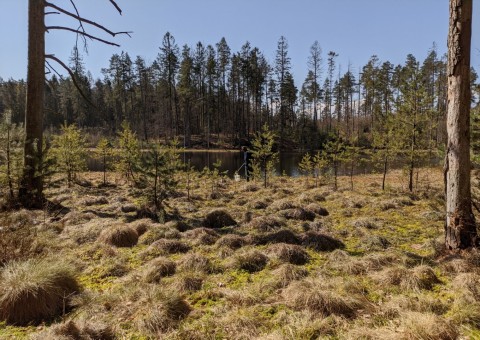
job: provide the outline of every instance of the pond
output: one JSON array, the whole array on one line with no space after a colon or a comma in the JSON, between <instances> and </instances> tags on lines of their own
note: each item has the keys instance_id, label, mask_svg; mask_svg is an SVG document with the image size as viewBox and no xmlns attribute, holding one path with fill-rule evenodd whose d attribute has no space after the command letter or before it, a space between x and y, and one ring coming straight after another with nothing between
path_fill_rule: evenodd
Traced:
<instances>
[{"instance_id":1,"label":"pond","mask_svg":"<svg viewBox=\"0 0 480 340\"><path fill-rule=\"evenodd\" d=\"M206 167L213 169L213 164L221 160L220 171L228 171L228 176L233 178L233 174L243 165L243 152L239 151L187 151L181 153L180 157L183 162L192 166L196 170L200 171ZM282 152L279 156L279 161L276 168L276 173L279 175L284 174L288 176L296 177L300 175L298 165L304 154L300 152ZM371 173L375 170L373 165L369 162L361 162L354 168L354 175ZM89 171L102 171L102 161L90 157L87 162ZM435 157L429 159L427 156L419 165L424 166L439 165L439 159ZM389 165L390 169L397 169L402 167L406 164L406 160L396 160ZM339 175L344 175L349 174L349 169L345 166L341 166L339 170ZM239 172L243 177L244 173L243 167Z\"/></svg>"}]
</instances>

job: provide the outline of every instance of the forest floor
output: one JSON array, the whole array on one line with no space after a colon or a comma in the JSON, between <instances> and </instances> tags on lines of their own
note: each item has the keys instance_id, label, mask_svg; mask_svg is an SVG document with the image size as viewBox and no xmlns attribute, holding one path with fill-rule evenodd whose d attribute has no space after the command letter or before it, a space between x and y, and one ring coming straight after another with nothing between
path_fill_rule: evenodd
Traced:
<instances>
[{"instance_id":1,"label":"forest floor","mask_svg":"<svg viewBox=\"0 0 480 340\"><path fill-rule=\"evenodd\" d=\"M442 249L444 199L441 169L421 169L414 194L407 192L405 175L399 170L388 175L386 191L381 191L381 175L355 176L353 191L348 177L339 177L339 188L335 191L330 183L314 187L313 179L276 177L267 189L259 183L223 180L213 195L209 181L196 179L188 199L183 176L176 195L168 200L168 210L174 219L164 224L136 218L143 192L120 182L101 188L101 173L85 173L83 186L68 187L59 181L47 191L48 198L69 208L56 216L40 211L19 211L0 215L0 221L27 221L36 228L34 251L28 256L45 258L52 266L65 261L74 267L83 292L71 299L71 311L51 322L21 328L0 322L0 338L87 339L96 333L97 338L144 339L457 339L480 338L480 251L445 254Z\"/></svg>"}]
</instances>

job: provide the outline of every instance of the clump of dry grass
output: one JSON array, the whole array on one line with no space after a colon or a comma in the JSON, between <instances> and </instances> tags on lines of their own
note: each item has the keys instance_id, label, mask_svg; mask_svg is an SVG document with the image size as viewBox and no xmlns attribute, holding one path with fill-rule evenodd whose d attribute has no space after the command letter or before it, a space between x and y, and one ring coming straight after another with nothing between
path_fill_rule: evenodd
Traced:
<instances>
[{"instance_id":1,"label":"clump of dry grass","mask_svg":"<svg viewBox=\"0 0 480 340\"><path fill-rule=\"evenodd\" d=\"M260 190L260 188L257 184L253 183L247 183L242 187L242 191L247 192L255 192L259 190Z\"/></svg>"},{"instance_id":2,"label":"clump of dry grass","mask_svg":"<svg viewBox=\"0 0 480 340\"><path fill-rule=\"evenodd\" d=\"M274 230L282 227L286 225L285 220L278 217L274 215L269 215L265 216L262 216L254 218L253 220L249 222L248 226L254 230L264 232Z\"/></svg>"},{"instance_id":3,"label":"clump of dry grass","mask_svg":"<svg viewBox=\"0 0 480 340\"><path fill-rule=\"evenodd\" d=\"M456 276L452 283L452 285L456 291L459 291L463 293L463 298L471 301L469 302L475 302L480 301L480 275L475 273L463 273Z\"/></svg>"},{"instance_id":4,"label":"clump of dry grass","mask_svg":"<svg viewBox=\"0 0 480 340\"><path fill-rule=\"evenodd\" d=\"M227 234L218 239L216 243L219 247L224 246L234 250L240 248L246 244L244 237L238 235L232 234Z\"/></svg>"},{"instance_id":5,"label":"clump of dry grass","mask_svg":"<svg viewBox=\"0 0 480 340\"><path fill-rule=\"evenodd\" d=\"M459 332L453 323L446 319L431 313L408 312L403 314L401 318L402 324L402 337L409 339L417 339L454 340L458 338Z\"/></svg>"},{"instance_id":6,"label":"clump of dry grass","mask_svg":"<svg viewBox=\"0 0 480 340\"><path fill-rule=\"evenodd\" d=\"M360 241L360 248L369 251L376 251L386 249L390 246L390 243L385 237L378 235L367 234L367 235L363 237Z\"/></svg>"},{"instance_id":7,"label":"clump of dry grass","mask_svg":"<svg viewBox=\"0 0 480 340\"><path fill-rule=\"evenodd\" d=\"M244 270L251 273L259 271L265 268L268 261L268 257L259 251L257 250L248 250L235 255L233 261L233 266L235 269Z\"/></svg>"},{"instance_id":8,"label":"clump of dry grass","mask_svg":"<svg viewBox=\"0 0 480 340\"><path fill-rule=\"evenodd\" d=\"M180 232L186 232L186 231L191 229L191 227L186 223L182 221L176 220L172 221L170 221L165 224L165 226L169 228L178 230Z\"/></svg>"},{"instance_id":9,"label":"clump of dry grass","mask_svg":"<svg viewBox=\"0 0 480 340\"><path fill-rule=\"evenodd\" d=\"M401 288L406 289L416 291L432 289L434 285L441 282L432 269L432 268L426 265L420 265L412 269L408 269L400 266L392 267L386 269L373 276L376 281L382 284L386 284L403 287Z\"/></svg>"},{"instance_id":10,"label":"clump of dry grass","mask_svg":"<svg viewBox=\"0 0 480 340\"><path fill-rule=\"evenodd\" d=\"M305 221L313 221L315 218L315 213L309 210L306 210L302 208L292 208L294 209L289 209L283 210L279 212L279 215L287 219Z\"/></svg>"},{"instance_id":11,"label":"clump of dry grass","mask_svg":"<svg viewBox=\"0 0 480 340\"><path fill-rule=\"evenodd\" d=\"M151 261L146 265L147 269L145 273L145 278L146 282L151 283L157 283L164 277L173 275L176 271L176 264L172 260L162 257L158 257Z\"/></svg>"},{"instance_id":12,"label":"clump of dry grass","mask_svg":"<svg viewBox=\"0 0 480 340\"><path fill-rule=\"evenodd\" d=\"M143 302L149 307L145 309L145 314L140 316L139 319L140 327L149 333L157 336L168 331L176 328L182 319L188 316L192 309L186 301L177 294L173 292L165 292L158 289L148 293L147 301Z\"/></svg>"},{"instance_id":13,"label":"clump of dry grass","mask_svg":"<svg viewBox=\"0 0 480 340\"><path fill-rule=\"evenodd\" d=\"M308 254L302 246L290 244L280 243L279 244L275 244L269 248L269 251L275 255L280 261L285 262L297 265L303 265L307 263L310 259Z\"/></svg>"},{"instance_id":14,"label":"clump of dry grass","mask_svg":"<svg viewBox=\"0 0 480 340\"><path fill-rule=\"evenodd\" d=\"M270 206L269 209L271 209L273 211L279 211L284 210L297 208L299 206L293 202L292 201L291 199L287 198L283 199L281 199L273 202Z\"/></svg>"},{"instance_id":15,"label":"clump of dry grass","mask_svg":"<svg viewBox=\"0 0 480 340\"><path fill-rule=\"evenodd\" d=\"M179 268L183 271L187 271L208 274L214 272L214 268L210 260L206 257L198 253L191 253L184 256L180 262Z\"/></svg>"},{"instance_id":16,"label":"clump of dry grass","mask_svg":"<svg viewBox=\"0 0 480 340\"><path fill-rule=\"evenodd\" d=\"M283 295L288 306L296 310L307 310L317 315L324 316L324 317L332 314L339 315L346 317L353 317L357 310L361 308L361 303L352 297L342 296L335 292L327 288L318 280L305 280L301 281L295 282L284 290Z\"/></svg>"},{"instance_id":17,"label":"clump of dry grass","mask_svg":"<svg viewBox=\"0 0 480 340\"><path fill-rule=\"evenodd\" d=\"M259 200L255 200L249 204L249 207L253 209L266 209L268 207L268 203L267 201L262 199L257 199Z\"/></svg>"},{"instance_id":18,"label":"clump of dry grass","mask_svg":"<svg viewBox=\"0 0 480 340\"><path fill-rule=\"evenodd\" d=\"M80 287L77 282L73 268L65 263L61 263L45 260L28 260L24 262L12 262L2 269L0 275L0 320L5 320L8 324L25 325L32 323L36 324L45 320L46 321L62 314L66 309L68 310L72 296L80 291Z\"/></svg>"},{"instance_id":19,"label":"clump of dry grass","mask_svg":"<svg viewBox=\"0 0 480 340\"><path fill-rule=\"evenodd\" d=\"M205 227L210 228L221 228L229 226L233 226L237 224L236 222L229 213L225 210L221 209L217 209L210 212L206 215L204 220L203 223Z\"/></svg>"},{"instance_id":20,"label":"clump of dry grass","mask_svg":"<svg viewBox=\"0 0 480 340\"><path fill-rule=\"evenodd\" d=\"M194 240L196 244L205 245L211 245L215 243L220 236L217 232L211 229L203 227L198 228L192 229L184 233L184 237Z\"/></svg>"},{"instance_id":21,"label":"clump of dry grass","mask_svg":"<svg viewBox=\"0 0 480 340\"><path fill-rule=\"evenodd\" d=\"M78 323L70 320L63 323L55 325L43 332L33 335L32 340L42 340L46 339L65 340L73 340L71 339L80 340L113 340L117 338L112 328L106 325L97 323Z\"/></svg>"},{"instance_id":22,"label":"clump of dry grass","mask_svg":"<svg viewBox=\"0 0 480 340\"><path fill-rule=\"evenodd\" d=\"M256 245L261 245L277 243L300 244L301 242L300 238L292 231L289 229L282 229L275 232L263 234L263 235L252 236L252 234L246 237L250 239L250 243Z\"/></svg>"},{"instance_id":23,"label":"clump of dry grass","mask_svg":"<svg viewBox=\"0 0 480 340\"><path fill-rule=\"evenodd\" d=\"M68 212L62 219L61 222L65 224L66 226L73 225L77 225L85 223L95 218L94 214L90 212L89 213L85 213L77 211L70 211L72 212Z\"/></svg>"},{"instance_id":24,"label":"clump of dry grass","mask_svg":"<svg viewBox=\"0 0 480 340\"><path fill-rule=\"evenodd\" d=\"M152 220L144 218L146 219L142 219L136 220L134 221L129 224L137 233L139 236L140 237L153 227L153 225Z\"/></svg>"},{"instance_id":25,"label":"clump of dry grass","mask_svg":"<svg viewBox=\"0 0 480 340\"><path fill-rule=\"evenodd\" d=\"M182 241L166 239L160 239L151 244L147 251L153 253L158 253L158 255L185 253L191 249L190 246L183 242Z\"/></svg>"},{"instance_id":26,"label":"clump of dry grass","mask_svg":"<svg viewBox=\"0 0 480 340\"><path fill-rule=\"evenodd\" d=\"M311 203L306 206L306 210L310 211L320 216L328 216L329 214L329 212L324 208L319 205L320 204L315 203Z\"/></svg>"},{"instance_id":27,"label":"clump of dry grass","mask_svg":"<svg viewBox=\"0 0 480 340\"><path fill-rule=\"evenodd\" d=\"M116 226L110 227L102 231L98 238L98 241L107 244L118 247L132 247L136 245L138 241L138 235L136 231L132 227L124 225L120 225Z\"/></svg>"},{"instance_id":28,"label":"clump of dry grass","mask_svg":"<svg viewBox=\"0 0 480 340\"><path fill-rule=\"evenodd\" d=\"M0 266L14 260L19 260L24 259L32 255L32 252L36 238L36 228L26 218L23 222L17 223L8 219L0 221Z\"/></svg>"},{"instance_id":29,"label":"clump of dry grass","mask_svg":"<svg viewBox=\"0 0 480 340\"><path fill-rule=\"evenodd\" d=\"M175 282L171 285L175 290L183 293L187 293L197 291L201 289L203 284L203 277L199 276L198 272L186 272L177 276Z\"/></svg>"},{"instance_id":30,"label":"clump of dry grass","mask_svg":"<svg viewBox=\"0 0 480 340\"><path fill-rule=\"evenodd\" d=\"M178 230L165 227L166 226L160 226L154 225L156 226L153 226L143 235L139 238L141 244L147 245L151 244L160 239L179 239L181 236Z\"/></svg>"},{"instance_id":31,"label":"clump of dry grass","mask_svg":"<svg viewBox=\"0 0 480 340\"><path fill-rule=\"evenodd\" d=\"M352 226L356 228L376 229L380 228L376 220L368 217L363 217L358 219L357 219L352 222Z\"/></svg>"},{"instance_id":32,"label":"clump of dry grass","mask_svg":"<svg viewBox=\"0 0 480 340\"><path fill-rule=\"evenodd\" d=\"M280 267L273 271L273 274L278 281L279 287L287 287L291 282L302 279L308 275L308 271L301 267L288 263L287 263L280 266Z\"/></svg>"},{"instance_id":33,"label":"clump of dry grass","mask_svg":"<svg viewBox=\"0 0 480 340\"><path fill-rule=\"evenodd\" d=\"M82 200L80 203L86 206L98 205L102 205L107 204L109 203L106 197L104 196L88 196L83 199Z\"/></svg>"},{"instance_id":34,"label":"clump of dry grass","mask_svg":"<svg viewBox=\"0 0 480 340\"><path fill-rule=\"evenodd\" d=\"M314 250L319 251L332 251L336 249L341 249L346 246L341 241L336 239L329 235L317 232L312 231L308 231L302 235L301 239L303 245Z\"/></svg>"},{"instance_id":35,"label":"clump of dry grass","mask_svg":"<svg viewBox=\"0 0 480 340\"><path fill-rule=\"evenodd\" d=\"M137 208L135 204L124 204L126 205L122 205L120 209L123 213L129 213L136 212L137 210Z\"/></svg>"}]
</instances>

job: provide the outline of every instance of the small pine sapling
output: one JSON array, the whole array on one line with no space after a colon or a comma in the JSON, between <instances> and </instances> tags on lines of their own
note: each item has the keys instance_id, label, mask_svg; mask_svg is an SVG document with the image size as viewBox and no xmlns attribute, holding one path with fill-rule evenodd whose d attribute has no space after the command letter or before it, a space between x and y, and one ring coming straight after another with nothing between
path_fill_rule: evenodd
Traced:
<instances>
[{"instance_id":1,"label":"small pine sapling","mask_svg":"<svg viewBox=\"0 0 480 340\"><path fill-rule=\"evenodd\" d=\"M265 124L260 132L257 132L254 139L252 143L252 154L254 167L256 166L260 168L261 172L263 173L264 185L265 189L268 185L268 175L274 172L276 163L278 162L278 152L274 151L274 147L275 143L276 135L272 130L271 132L266 124Z\"/></svg>"},{"instance_id":2,"label":"small pine sapling","mask_svg":"<svg viewBox=\"0 0 480 340\"><path fill-rule=\"evenodd\" d=\"M14 193L20 183L23 166L23 152L24 130L21 125L12 124L11 119L11 111L6 111L4 120L0 124L0 182L2 186L8 187L8 196L11 203L16 199Z\"/></svg>"},{"instance_id":3,"label":"small pine sapling","mask_svg":"<svg viewBox=\"0 0 480 340\"><path fill-rule=\"evenodd\" d=\"M103 173L103 185L107 185L107 176L106 178L107 171L111 169L111 159L113 155L113 147L109 140L107 138L103 137L104 138L101 138L97 145L96 155L98 159L102 160L103 169L102 167Z\"/></svg>"},{"instance_id":4,"label":"small pine sapling","mask_svg":"<svg viewBox=\"0 0 480 340\"><path fill-rule=\"evenodd\" d=\"M298 167L301 173L305 175L306 179L306 184L307 188L309 186L309 182L308 180L310 176L314 177L314 163L312 157L310 153L306 153L302 158L298 165Z\"/></svg>"},{"instance_id":5,"label":"small pine sapling","mask_svg":"<svg viewBox=\"0 0 480 340\"><path fill-rule=\"evenodd\" d=\"M70 187L72 183L77 177L77 173L85 170L87 167L86 161L87 157L86 142L84 137L79 129L74 124L68 125L65 123L61 128L61 133L53 137L53 143L52 154L55 160L55 163L58 171L66 175L67 185Z\"/></svg>"},{"instance_id":6,"label":"small pine sapling","mask_svg":"<svg viewBox=\"0 0 480 340\"><path fill-rule=\"evenodd\" d=\"M116 171L122 175L129 183L130 180L135 181L135 174L138 170L140 166L141 156L141 152L138 139L135 133L131 129L128 122L124 121L121 126L122 126L122 130L118 136L118 145L117 156Z\"/></svg>"}]
</instances>

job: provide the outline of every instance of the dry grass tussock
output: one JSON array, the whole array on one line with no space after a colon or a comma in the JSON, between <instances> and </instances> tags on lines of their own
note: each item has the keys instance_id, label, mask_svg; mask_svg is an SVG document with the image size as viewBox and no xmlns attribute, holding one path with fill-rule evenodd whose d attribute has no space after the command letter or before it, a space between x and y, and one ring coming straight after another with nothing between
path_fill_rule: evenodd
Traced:
<instances>
[{"instance_id":1,"label":"dry grass tussock","mask_svg":"<svg viewBox=\"0 0 480 340\"><path fill-rule=\"evenodd\" d=\"M281 261L286 262L297 265L303 265L307 263L310 259L310 257L303 247L296 245L280 243L273 245L269 247L268 251Z\"/></svg>"},{"instance_id":2,"label":"dry grass tussock","mask_svg":"<svg viewBox=\"0 0 480 340\"><path fill-rule=\"evenodd\" d=\"M149 245L160 239L179 239L181 236L179 232L175 229L174 229L159 225L153 225L139 239L140 244Z\"/></svg>"},{"instance_id":3,"label":"dry grass tussock","mask_svg":"<svg viewBox=\"0 0 480 340\"><path fill-rule=\"evenodd\" d=\"M413 291L428 290L432 289L434 285L441 282L436 275L432 268L426 265L422 265L409 269L400 266L390 267L372 275L374 280L381 284L399 286L404 289L412 290Z\"/></svg>"},{"instance_id":4,"label":"dry grass tussock","mask_svg":"<svg viewBox=\"0 0 480 340\"><path fill-rule=\"evenodd\" d=\"M333 314L348 317L353 317L358 309L361 309L362 305L359 300L355 299L350 295L342 295L326 287L322 280L318 279L314 280L306 280L294 282L287 287L282 294L288 306L296 310L307 310L317 315L324 317Z\"/></svg>"},{"instance_id":5,"label":"dry grass tussock","mask_svg":"<svg viewBox=\"0 0 480 340\"><path fill-rule=\"evenodd\" d=\"M229 226L233 226L237 224L236 222L229 213L225 210L221 209L217 209L210 212L206 215L203 223L205 227L210 228L221 228Z\"/></svg>"},{"instance_id":6,"label":"dry grass tussock","mask_svg":"<svg viewBox=\"0 0 480 340\"><path fill-rule=\"evenodd\" d=\"M250 272L256 272L264 269L268 261L268 257L259 251L254 249L250 249L236 254L233 259L232 267L236 269L243 270Z\"/></svg>"},{"instance_id":7,"label":"dry grass tussock","mask_svg":"<svg viewBox=\"0 0 480 340\"><path fill-rule=\"evenodd\" d=\"M157 336L177 327L181 320L188 316L192 309L188 303L176 293L172 291L169 292L156 288L146 293L146 297L142 299L143 313L138 313L137 319L140 327L148 333Z\"/></svg>"},{"instance_id":8,"label":"dry grass tussock","mask_svg":"<svg viewBox=\"0 0 480 340\"><path fill-rule=\"evenodd\" d=\"M208 258L198 253L191 253L186 255L181 259L179 267L180 271L188 271L207 274L214 272L214 267L211 262Z\"/></svg>"},{"instance_id":9,"label":"dry grass tussock","mask_svg":"<svg viewBox=\"0 0 480 340\"><path fill-rule=\"evenodd\" d=\"M316 203L311 203L307 205L305 209L308 211L310 211L320 216L328 216L329 214L328 210Z\"/></svg>"},{"instance_id":10,"label":"dry grass tussock","mask_svg":"<svg viewBox=\"0 0 480 340\"><path fill-rule=\"evenodd\" d=\"M401 328L401 338L407 339L442 340L454 340L458 338L459 332L455 325L450 321L444 318L431 313L407 312L401 316L402 323Z\"/></svg>"},{"instance_id":11,"label":"dry grass tussock","mask_svg":"<svg viewBox=\"0 0 480 340\"><path fill-rule=\"evenodd\" d=\"M12 262L2 269L0 273L0 320L4 320L10 324L21 325L34 324L53 319L69 309L71 298L80 291L80 287L77 282L75 273L72 267L65 263L61 262L55 262L44 259L42 260L28 260L24 262Z\"/></svg>"},{"instance_id":12,"label":"dry grass tussock","mask_svg":"<svg viewBox=\"0 0 480 340\"><path fill-rule=\"evenodd\" d=\"M278 213L280 216L290 220L309 221L313 221L315 218L315 213L309 210L306 210L302 208L292 208L294 209L289 209L283 210Z\"/></svg>"},{"instance_id":13,"label":"dry grass tussock","mask_svg":"<svg viewBox=\"0 0 480 340\"><path fill-rule=\"evenodd\" d=\"M265 215L267 216L262 216L254 218L253 220L249 222L248 227L252 228L254 230L261 232L265 232L274 230L285 226L286 224L285 220L281 218L274 215Z\"/></svg>"},{"instance_id":14,"label":"dry grass tussock","mask_svg":"<svg viewBox=\"0 0 480 340\"><path fill-rule=\"evenodd\" d=\"M282 229L277 231L269 233L258 235L249 235L245 238L250 241L248 242L254 245L262 245L278 243L296 244L300 244L301 240L299 236L295 233L289 229Z\"/></svg>"},{"instance_id":15,"label":"dry grass tussock","mask_svg":"<svg viewBox=\"0 0 480 340\"><path fill-rule=\"evenodd\" d=\"M182 234L185 238L193 240L195 244L200 245L211 245L213 244L219 239L220 235L214 230L205 227L201 227L199 228L192 229Z\"/></svg>"},{"instance_id":16,"label":"dry grass tussock","mask_svg":"<svg viewBox=\"0 0 480 340\"><path fill-rule=\"evenodd\" d=\"M346 246L339 240L329 235L313 231L309 231L302 235L301 239L304 246L312 249L316 251L332 251L336 249L341 249Z\"/></svg>"},{"instance_id":17,"label":"dry grass tussock","mask_svg":"<svg viewBox=\"0 0 480 340\"><path fill-rule=\"evenodd\" d=\"M197 291L201 289L203 284L204 279L203 276L199 276L199 273L195 272L185 272L176 276L175 280L172 284L172 288L176 291L183 293L187 293Z\"/></svg>"},{"instance_id":18,"label":"dry grass tussock","mask_svg":"<svg viewBox=\"0 0 480 340\"><path fill-rule=\"evenodd\" d=\"M64 340L113 340L117 338L113 330L108 326L103 324L82 322L78 323L70 320L63 323L55 325L45 331L36 334L30 339L35 340L43 340L47 339Z\"/></svg>"},{"instance_id":19,"label":"dry grass tussock","mask_svg":"<svg viewBox=\"0 0 480 340\"><path fill-rule=\"evenodd\" d=\"M291 282L302 279L308 275L308 271L301 267L288 263L287 263L280 266L280 267L273 271L274 278L278 282L278 286L283 288L288 286Z\"/></svg>"},{"instance_id":20,"label":"dry grass tussock","mask_svg":"<svg viewBox=\"0 0 480 340\"><path fill-rule=\"evenodd\" d=\"M9 218L0 220L0 266L5 264L11 261L25 259L32 256L32 251L37 237L36 228L29 222L29 218L18 222Z\"/></svg>"},{"instance_id":21,"label":"dry grass tussock","mask_svg":"<svg viewBox=\"0 0 480 340\"><path fill-rule=\"evenodd\" d=\"M245 238L241 236L233 234L228 234L221 237L221 238L217 240L216 245L220 247L224 246L234 250L240 248L246 244Z\"/></svg>"},{"instance_id":22,"label":"dry grass tussock","mask_svg":"<svg viewBox=\"0 0 480 340\"><path fill-rule=\"evenodd\" d=\"M269 207L269 210L276 212L283 210L292 209L297 208L298 206L296 203L292 202L292 199L286 198L285 199L281 199L273 202Z\"/></svg>"},{"instance_id":23,"label":"dry grass tussock","mask_svg":"<svg viewBox=\"0 0 480 340\"><path fill-rule=\"evenodd\" d=\"M110 227L102 231L99 237L98 236L98 241L117 247L132 247L136 245L138 241L138 234L132 227L124 225L118 225L116 226Z\"/></svg>"},{"instance_id":24,"label":"dry grass tussock","mask_svg":"<svg viewBox=\"0 0 480 340\"><path fill-rule=\"evenodd\" d=\"M146 265L146 270L144 276L146 282L151 283L157 283L164 277L173 275L176 271L176 264L172 260L163 257L159 257L152 260Z\"/></svg>"},{"instance_id":25,"label":"dry grass tussock","mask_svg":"<svg viewBox=\"0 0 480 340\"><path fill-rule=\"evenodd\" d=\"M145 252L151 255L162 255L171 254L184 253L188 252L191 248L189 245L181 241L177 240L161 239L156 241L149 246Z\"/></svg>"}]
</instances>

